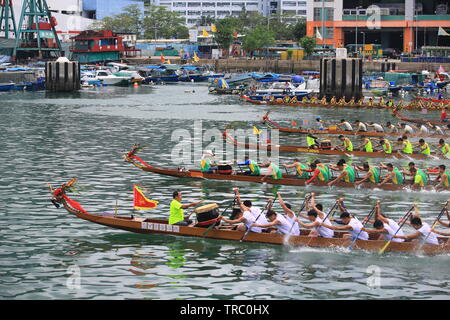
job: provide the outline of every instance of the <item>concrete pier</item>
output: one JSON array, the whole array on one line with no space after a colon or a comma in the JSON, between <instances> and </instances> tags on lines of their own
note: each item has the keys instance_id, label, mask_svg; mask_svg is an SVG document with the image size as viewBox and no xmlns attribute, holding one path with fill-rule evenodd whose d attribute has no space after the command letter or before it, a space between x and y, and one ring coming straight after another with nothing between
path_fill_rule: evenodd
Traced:
<instances>
[{"instance_id":1,"label":"concrete pier","mask_svg":"<svg viewBox=\"0 0 450 320\"><path fill-rule=\"evenodd\" d=\"M330 99L333 95L338 99L345 97L347 101L352 97L358 99L362 97L362 84L363 64L361 59L355 59L349 58L343 59L329 58L321 59L320 68L320 96L326 96Z\"/></svg>"},{"instance_id":2,"label":"concrete pier","mask_svg":"<svg viewBox=\"0 0 450 320\"><path fill-rule=\"evenodd\" d=\"M72 91L79 90L81 85L80 80L80 64L76 61L69 61L66 57L61 57L55 61L46 63L46 67L45 71L46 77L46 88L48 91L59 92L68 92Z\"/></svg>"}]
</instances>

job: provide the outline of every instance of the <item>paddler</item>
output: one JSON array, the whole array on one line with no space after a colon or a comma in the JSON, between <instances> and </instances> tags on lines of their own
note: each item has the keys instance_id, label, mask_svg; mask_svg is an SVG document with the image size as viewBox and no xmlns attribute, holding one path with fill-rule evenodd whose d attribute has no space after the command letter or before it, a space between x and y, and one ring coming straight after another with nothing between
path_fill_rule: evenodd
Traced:
<instances>
[{"instance_id":1,"label":"paddler","mask_svg":"<svg viewBox=\"0 0 450 320\"><path fill-rule=\"evenodd\" d=\"M320 104L323 105L327 105L327 97L325 96L324 95L320 101Z\"/></svg>"},{"instance_id":2,"label":"paddler","mask_svg":"<svg viewBox=\"0 0 450 320\"><path fill-rule=\"evenodd\" d=\"M448 115L448 108L446 107L444 107L441 112L440 117L440 121L445 122L447 122L449 120Z\"/></svg>"},{"instance_id":3,"label":"paddler","mask_svg":"<svg viewBox=\"0 0 450 320\"><path fill-rule=\"evenodd\" d=\"M414 131L412 127L411 126L404 123L401 123L399 127L402 131L403 134L414 134Z\"/></svg>"},{"instance_id":4,"label":"paddler","mask_svg":"<svg viewBox=\"0 0 450 320\"><path fill-rule=\"evenodd\" d=\"M358 120L357 119L354 123L357 127L356 133L357 132L367 132L367 128L366 125Z\"/></svg>"},{"instance_id":5,"label":"paddler","mask_svg":"<svg viewBox=\"0 0 450 320\"><path fill-rule=\"evenodd\" d=\"M428 178L425 172L421 169L416 168L415 163L411 161L408 165L409 169L407 170L403 170L402 173L406 175L414 177L413 178L413 187L417 188L421 188L426 186L428 182Z\"/></svg>"},{"instance_id":6,"label":"paddler","mask_svg":"<svg viewBox=\"0 0 450 320\"><path fill-rule=\"evenodd\" d=\"M263 165L260 165L261 168L268 168L267 174L261 179L261 182L264 182L270 175L273 180L277 180L282 179L282 173L280 169L276 164L272 162L269 162Z\"/></svg>"},{"instance_id":7,"label":"paddler","mask_svg":"<svg viewBox=\"0 0 450 320\"><path fill-rule=\"evenodd\" d=\"M318 163L314 162L310 164L310 170L304 170L308 172L313 172L313 174L309 180L305 182L305 185L309 184L313 182L317 179L320 181L325 182L330 180L330 176L329 168L326 166L320 163Z\"/></svg>"},{"instance_id":8,"label":"paddler","mask_svg":"<svg viewBox=\"0 0 450 320\"><path fill-rule=\"evenodd\" d=\"M398 146L399 144L399 148L396 150L399 152L401 152L405 154L413 154L413 147L411 143L406 136L402 136L404 137L398 138L397 143Z\"/></svg>"},{"instance_id":9,"label":"paddler","mask_svg":"<svg viewBox=\"0 0 450 320\"><path fill-rule=\"evenodd\" d=\"M360 107L364 106L365 98L366 97L361 97L363 98L359 99L357 104L359 105L357 106L362 106Z\"/></svg>"},{"instance_id":10,"label":"paddler","mask_svg":"<svg viewBox=\"0 0 450 320\"><path fill-rule=\"evenodd\" d=\"M261 224L255 223L252 224L252 231L254 227L261 228L275 228L276 230L275 232L280 234L284 234L299 235L299 233L297 234L293 233L293 229L292 231L291 228L292 224L281 214L277 214L274 210L269 210L266 215L266 218L269 222L265 224Z\"/></svg>"},{"instance_id":11,"label":"paddler","mask_svg":"<svg viewBox=\"0 0 450 320\"><path fill-rule=\"evenodd\" d=\"M309 173L310 172L304 171L309 169L306 165L302 164L297 158L295 158L293 163L291 164L284 164L282 165L286 168L296 168L296 174L297 178L302 179L309 179Z\"/></svg>"},{"instance_id":12,"label":"paddler","mask_svg":"<svg viewBox=\"0 0 450 320\"><path fill-rule=\"evenodd\" d=\"M368 232L362 231L363 226L361 222L355 218L350 215L347 211L341 212L340 218L344 226L336 226L327 224L323 222L321 224L322 227L328 228L334 230L340 231L344 231L348 232L343 235L343 239L350 239L369 240ZM337 201L342 203L342 198Z\"/></svg>"},{"instance_id":13,"label":"paddler","mask_svg":"<svg viewBox=\"0 0 450 320\"><path fill-rule=\"evenodd\" d=\"M349 138L342 135L339 135L338 139L342 141L342 146L337 146L336 149L340 150L346 152L344 151L352 152L353 150L353 145L350 139Z\"/></svg>"},{"instance_id":14,"label":"paddler","mask_svg":"<svg viewBox=\"0 0 450 320\"><path fill-rule=\"evenodd\" d=\"M450 233L446 232L439 231L435 229L434 228L434 232L437 234L444 236L450 236ZM444 226L448 228L450 228L450 223L441 221L441 219L438 219L437 222ZM446 210L447 220L450 221L450 217L448 209L448 206L450 202L450 198L449 200L447 200ZM448 239L446 244L447 246L450 245L450 239Z\"/></svg>"},{"instance_id":15,"label":"paddler","mask_svg":"<svg viewBox=\"0 0 450 320\"><path fill-rule=\"evenodd\" d=\"M294 235L298 235L300 234L300 230L298 221L297 221L295 212L292 209L291 205L288 203L284 202L284 201L281 196L280 192L277 192L278 199L281 207L282 207L285 214L284 216L291 226L290 229L290 234Z\"/></svg>"},{"instance_id":16,"label":"paddler","mask_svg":"<svg viewBox=\"0 0 450 320\"><path fill-rule=\"evenodd\" d=\"M377 104L381 107L385 107L386 103L384 99L384 97L381 97L379 100L379 104Z\"/></svg>"},{"instance_id":17,"label":"paddler","mask_svg":"<svg viewBox=\"0 0 450 320\"><path fill-rule=\"evenodd\" d=\"M380 183L380 174L379 169L373 166L370 166L368 162L364 162L362 167L356 165L356 169L360 171L367 172L367 174L362 179L355 183L357 185L361 184L367 181L373 184L377 184Z\"/></svg>"},{"instance_id":18,"label":"paddler","mask_svg":"<svg viewBox=\"0 0 450 320\"><path fill-rule=\"evenodd\" d=\"M392 98L388 101L387 106L387 107L391 109L392 108L395 106L393 99Z\"/></svg>"},{"instance_id":19,"label":"paddler","mask_svg":"<svg viewBox=\"0 0 450 320\"><path fill-rule=\"evenodd\" d=\"M337 166L328 166L333 170L338 171L340 172L339 176L335 179L328 183L328 186L332 186L338 182L342 181L348 183L354 183L356 179L356 174L354 168L351 166L346 164L346 162L344 159L340 159L336 165Z\"/></svg>"},{"instance_id":20,"label":"paddler","mask_svg":"<svg viewBox=\"0 0 450 320\"><path fill-rule=\"evenodd\" d=\"M193 221L189 219L192 213L184 217L184 209L194 206L196 206L204 201L202 200L198 201L187 204L181 204L182 198L181 191L177 190L173 192L173 199L170 205L170 214L168 223L171 225L176 224L174 225L187 226L192 226L194 225Z\"/></svg>"},{"instance_id":21,"label":"paddler","mask_svg":"<svg viewBox=\"0 0 450 320\"><path fill-rule=\"evenodd\" d=\"M430 156L431 154L431 150L428 144L424 139L420 139L417 145L416 146L419 150L420 153L425 155Z\"/></svg>"},{"instance_id":22,"label":"paddler","mask_svg":"<svg viewBox=\"0 0 450 320\"><path fill-rule=\"evenodd\" d=\"M316 104L318 103L318 99L317 95L313 95L310 101L311 104Z\"/></svg>"},{"instance_id":23,"label":"paddler","mask_svg":"<svg viewBox=\"0 0 450 320\"><path fill-rule=\"evenodd\" d=\"M325 130L324 126L325 124L325 123L323 120L322 121L320 116L316 116L316 123L318 127L319 130Z\"/></svg>"},{"instance_id":24,"label":"paddler","mask_svg":"<svg viewBox=\"0 0 450 320\"><path fill-rule=\"evenodd\" d=\"M307 142L307 145L309 149L317 149L319 147L318 142L317 143L318 138L314 136L310 133L309 133L306 138Z\"/></svg>"},{"instance_id":25,"label":"paddler","mask_svg":"<svg viewBox=\"0 0 450 320\"><path fill-rule=\"evenodd\" d=\"M376 205L375 212L375 220L380 220L383 224L387 224L394 232L395 233L396 231L398 235L404 235L404 234L399 225L395 220L389 218L385 215L382 212L380 206L380 201L378 200Z\"/></svg>"},{"instance_id":26,"label":"paddler","mask_svg":"<svg viewBox=\"0 0 450 320\"><path fill-rule=\"evenodd\" d=\"M405 222L418 231L408 235L397 235L393 237L399 239L409 240L414 243L419 243L432 244L439 245L438 239L436 235L432 230L429 224L422 222L421 217L414 216L410 222Z\"/></svg>"},{"instance_id":27,"label":"paddler","mask_svg":"<svg viewBox=\"0 0 450 320\"><path fill-rule=\"evenodd\" d=\"M380 145L383 149L383 152L386 154L392 154L392 145L390 141L386 138L381 138L379 142L379 147Z\"/></svg>"},{"instance_id":28,"label":"paddler","mask_svg":"<svg viewBox=\"0 0 450 320\"><path fill-rule=\"evenodd\" d=\"M385 131L389 133L394 133L398 132L398 131L397 127L390 122L389 120L386 124L386 129Z\"/></svg>"},{"instance_id":29,"label":"paddler","mask_svg":"<svg viewBox=\"0 0 450 320\"><path fill-rule=\"evenodd\" d=\"M376 132L383 132L385 131L383 127L379 124L378 123L370 122L371 123L367 124L367 127L373 127Z\"/></svg>"},{"instance_id":30,"label":"paddler","mask_svg":"<svg viewBox=\"0 0 450 320\"><path fill-rule=\"evenodd\" d=\"M339 101L337 104L341 106L343 106L347 104L345 97L344 95Z\"/></svg>"},{"instance_id":31,"label":"paddler","mask_svg":"<svg viewBox=\"0 0 450 320\"><path fill-rule=\"evenodd\" d=\"M349 106L354 106L355 104L356 98L353 96L348 103Z\"/></svg>"},{"instance_id":32,"label":"paddler","mask_svg":"<svg viewBox=\"0 0 450 320\"><path fill-rule=\"evenodd\" d=\"M367 104L369 107L372 107L374 102L374 98L372 97L370 97Z\"/></svg>"},{"instance_id":33,"label":"paddler","mask_svg":"<svg viewBox=\"0 0 450 320\"><path fill-rule=\"evenodd\" d=\"M295 104L298 103L298 100L296 96L293 96L289 103L291 104Z\"/></svg>"},{"instance_id":34,"label":"paddler","mask_svg":"<svg viewBox=\"0 0 450 320\"><path fill-rule=\"evenodd\" d=\"M389 163L385 165L381 162L380 163L381 168L386 169L389 173L380 177L384 180L382 181L377 186L381 186L389 182L391 182L394 184L399 185L404 184L404 180L402 172L397 168L394 168L392 164L390 163Z\"/></svg>"},{"instance_id":35,"label":"paddler","mask_svg":"<svg viewBox=\"0 0 450 320\"><path fill-rule=\"evenodd\" d=\"M308 208L306 218L312 223L306 224L304 223L297 218L298 223L303 227L308 229L312 229L308 236L310 237L314 237L333 238L334 234L333 230L326 228L322 228L320 224L323 222L328 225L332 225L328 218L324 221L326 214L322 210L322 206L319 206L319 204L315 205L315 195L313 192L311 195L311 209ZM304 217L306 215L301 215Z\"/></svg>"},{"instance_id":36,"label":"paddler","mask_svg":"<svg viewBox=\"0 0 450 320\"><path fill-rule=\"evenodd\" d=\"M336 97L334 96L333 96L330 101L330 105L336 105L337 101Z\"/></svg>"},{"instance_id":37,"label":"paddler","mask_svg":"<svg viewBox=\"0 0 450 320\"><path fill-rule=\"evenodd\" d=\"M401 99L400 100L397 104L396 108L398 109L402 109L404 105L404 101L405 100Z\"/></svg>"},{"instance_id":38,"label":"paddler","mask_svg":"<svg viewBox=\"0 0 450 320\"><path fill-rule=\"evenodd\" d=\"M237 163L237 165L241 166L245 165L248 166L249 170L244 173L247 175L259 176L260 174L260 170L259 166L255 161L251 160L250 160L249 156L245 156L245 161L243 162Z\"/></svg>"},{"instance_id":39,"label":"paddler","mask_svg":"<svg viewBox=\"0 0 450 320\"><path fill-rule=\"evenodd\" d=\"M450 172L446 170L446 166L444 165L439 165L438 169L427 169L427 173L432 175L437 174L437 178L433 181L436 182L435 189L438 190L448 190L450 187Z\"/></svg>"},{"instance_id":40,"label":"paddler","mask_svg":"<svg viewBox=\"0 0 450 320\"><path fill-rule=\"evenodd\" d=\"M360 144L359 149L360 151L369 152L374 152L373 150L373 146L371 141L368 137L362 136L360 136L361 142L361 146Z\"/></svg>"},{"instance_id":41,"label":"paddler","mask_svg":"<svg viewBox=\"0 0 450 320\"><path fill-rule=\"evenodd\" d=\"M303 95L302 102L304 104L308 104L309 100L307 95L305 95L304 97Z\"/></svg>"},{"instance_id":42,"label":"paddler","mask_svg":"<svg viewBox=\"0 0 450 320\"><path fill-rule=\"evenodd\" d=\"M336 125L338 128L342 126L344 127L344 131L353 131L353 128L349 122L344 119L341 119L340 123L336 124Z\"/></svg>"},{"instance_id":43,"label":"paddler","mask_svg":"<svg viewBox=\"0 0 450 320\"><path fill-rule=\"evenodd\" d=\"M438 146L437 153L442 156L449 157L450 157L450 146L447 142L446 144L444 139L440 139L438 143Z\"/></svg>"},{"instance_id":44,"label":"paddler","mask_svg":"<svg viewBox=\"0 0 450 320\"><path fill-rule=\"evenodd\" d=\"M246 211L250 212L253 216L255 220L256 223L267 223L267 220L264 215L261 214L261 210L258 206L253 206L251 201L247 200L241 201L240 193L239 192L239 188L234 188L233 191L235 192L237 203L239 206L242 212L246 212Z\"/></svg>"},{"instance_id":45,"label":"paddler","mask_svg":"<svg viewBox=\"0 0 450 320\"><path fill-rule=\"evenodd\" d=\"M216 163L212 161L213 157L214 159L215 157L214 153L210 150L206 150L202 157L201 162L201 172L206 173L214 173L218 168Z\"/></svg>"}]
</instances>

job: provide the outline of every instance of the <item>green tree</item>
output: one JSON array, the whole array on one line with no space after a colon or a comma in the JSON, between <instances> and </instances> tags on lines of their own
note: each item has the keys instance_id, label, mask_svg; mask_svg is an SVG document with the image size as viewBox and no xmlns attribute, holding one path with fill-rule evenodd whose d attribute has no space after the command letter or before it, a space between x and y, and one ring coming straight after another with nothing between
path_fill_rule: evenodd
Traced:
<instances>
[{"instance_id":1,"label":"green tree","mask_svg":"<svg viewBox=\"0 0 450 320\"><path fill-rule=\"evenodd\" d=\"M258 49L262 49L273 44L275 42L274 33L265 26L259 25L257 27L251 30L248 30L244 38L243 43L243 47L246 51L250 51L253 57L253 51Z\"/></svg>"},{"instance_id":2,"label":"green tree","mask_svg":"<svg viewBox=\"0 0 450 320\"><path fill-rule=\"evenodd\" d=\"M227 17L217 21L216 24L217 32L214 33L214 39L216 43L220 46L220 48L226 51L226 56L228 56L229 50L234 38L233 35L234 32L238 32L240 22L238 18L232 17Z\"/></svg>"},{"instance_id":3,"label":"green tree","mask_svg":"<svg viewBox=\"0 0 450 320\"><path fill-rule=\"evenodd\" d=\"M151 5L147 7L147 13L144 19L143 18L142 28L144 32L144 37L148 39L169 38L175 37L178 38L187 38L189 35L188 29L185 24L184 18L182 18L178 13L169 11L164 7Z\"/></svg>"},{"instance_id":4,"label":"green tree","mask_svg":"<svg viewBox=\"0 0 450 320\"><path fill-rule=\"evenodd\" d=\"M294 37L293 39L300 39L305 36L306 36L306 21L302 20L299 20L294 26L293 24L293 28L292 32Z\"/></svg>"},{"instance_id":5,"label":"green tree","mask_svg":"<svg viewBox=\"0 0 450 320\"><path fill-rule=\"evenodd\" d=\"M316 45L316 39L317 38L304 36L299 40L300 44L304 50L307 56L310 56L313 52Z\"/></svg>"},{"instance_id":6,"label":"green tree","mask_svg":"<svg viewBox=\"0 0 450 320\"><path fill-rule=\"evenodd\" d=\"M123 12L119 14L110 17L106 17L99 21L95 22L91 25L91 29L98 30L111 30L117 33L135 33L139 36L141 36L141 28L143 19L143 15L138 5L129 5L123 9Z\"/></svg>"}]
</instances>

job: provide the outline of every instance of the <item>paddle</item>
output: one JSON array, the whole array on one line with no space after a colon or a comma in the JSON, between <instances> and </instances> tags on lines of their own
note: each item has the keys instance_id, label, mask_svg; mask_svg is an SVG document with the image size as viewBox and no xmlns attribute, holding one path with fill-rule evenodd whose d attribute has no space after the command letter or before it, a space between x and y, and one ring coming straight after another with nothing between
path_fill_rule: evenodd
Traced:
<instances>
[{"instance_id":1,"label":"paddle","mask_svg":"<svg viewBox=\"0 0 450 320\"><path fill-rule=\"evenodd\" d=\"M353 246L356 242L363 230L362 231L362 227L360 231L358 234L349 246L348 248L351 249L353 248ZM366 218L367 219L365 223L363 223L363 228L364 226L371 217L375 211L376 207L377 206L373 207L371 211Z\"/></svg>"},{"instance_id":2,"label":"paddle","mask_svg":"<svg viewBox=\"0 0 450 320\"><path fill-rule=\"evenodd\" d=\"M448 200L443 208L436 219L432 226L432 227L424 240L421 245L422 247L426 242L426 241L438 223L438 222L446 210L449 202L449 200Z\"/></svg>"},{"instance_id":3,"label":"paddle","mask_svg":"<svg viewBox=\"0 0 450 320\"><path fill-rule=\"evenodd\" d=\"M268 201L265 207L258 216L255 220L255 222L258 221L263 212L268 211L272 208L273 204L276 200L276 197L275 200L271 201L271 200ZM251 230L251 225L240 240L240 242L242 242Z\"/></svg>"},{"instance_id":4,"label":"paddle","mask_svg":"<svg viewBox=\"0 0 450 320\"><path fill-rule=\"evenodd\" d=\"M328 213L322 221L324 224L326 220L335 209L338 205L338 199L333 206L329 211ZM321 228L321 227L322 226L318 227Z\"/></svg>"},{"instance_id":5,"label":"paddle","mask_svg":"<svg viewBox=\"0 0 450 320\"><path fill-rule=\"evenodd\" d=\"M289 231L289 234L291 234L292 229L296 222L296 220L299 214L302 212L306 205L306 202L312 197L310 196L306 196L302 205L301 209L299 210L297 215L296 216L294 212L294 222L293 222Z\"/></svg>"},{"instance_id":6,"label":"paddle","mask_svg":"<svg viewBox=\"0 0 450 320\"><path fill-rule=\"evenodd\" d=\"M236 193L235 191L235 196L233 200L220 214L217 218L217 220L231 207L236 203ZM214 223L206 229L202 236L204 237L208 234L210 230L212 230L216 223Z\"/></svg>"},{"instance_id":7,"label":"paddle","mask_svg":"<svg viewBox=\"0 0 450 320\"><path fill-rule=\"evenodd\" d=\"M378 253L380 255L384 253L384 252L387 248L400 229L402 228L406 221L409 215L414 208L414 206L412 206L405 215L402 219L403 221L395 233L386 244Z\"/></svg>"}]
</instances>

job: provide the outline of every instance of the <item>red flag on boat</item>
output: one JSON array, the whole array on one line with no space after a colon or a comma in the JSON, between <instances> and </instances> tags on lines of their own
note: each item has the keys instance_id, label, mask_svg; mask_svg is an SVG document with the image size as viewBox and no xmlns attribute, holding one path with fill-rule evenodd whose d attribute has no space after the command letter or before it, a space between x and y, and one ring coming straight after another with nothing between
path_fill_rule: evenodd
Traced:
<instances>
[{"instance_id":1,"label":"red flag on boat","mask_svg":"<svg viewBox=\"0 0 450 320\"><path fill-rule=\"evenodd\" d=\"M153 200L149 200L143 193L141 189L136 185L134 185L134 203L133 205L135 210L146 210L153 209L157 207L158 201Z\"/></svg>"},{"instance_id":2,"label":"red flag on boat","mask_svg":"<svg viewBox=\"0 0 450 320\"><path fill-rule=\"evenodd\" d=\"M166 62L165 61L165 59L163 55L162 56L162 52L160 58L162 63Z\"/></svg>"},{"instance_id":3,"label":"red flag on boat","mask_svg":"<svg viewBox=\"0 0 450 320\"><path fill-rule=\"evenodd\" d=\"M293 128L294 127L298 125L297 124L293 119L291 124Z\"/></svg>"}]
</instances>

